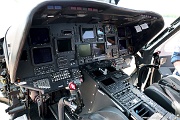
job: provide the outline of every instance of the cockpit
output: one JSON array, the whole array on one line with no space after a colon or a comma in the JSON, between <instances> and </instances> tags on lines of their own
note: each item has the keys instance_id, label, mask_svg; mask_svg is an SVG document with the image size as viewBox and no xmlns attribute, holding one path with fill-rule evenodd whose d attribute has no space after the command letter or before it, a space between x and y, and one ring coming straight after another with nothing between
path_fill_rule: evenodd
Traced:
<instances>
[{"instance_id":1,"label":"cockpit","mask_svg":"<svg viewBox=\"0 0 180 120\"><path fill-rule=\"evenodd\" d=\"M38 4L25 16L26 21L20 26L14 34L12 31L14 30L14 26L11 27L7 33L4 45L8 48L4 52L10 74L10 82L18 86L17 90L24 91L22 100L27 100L26 105L29 105L32 101L37 104L39 116L44 118L50 110L56 119L59 119L61 111L58 103L61 98L66 99L69 107L63 109L65 112L65 118L78 119L78 116L83 116L89 113L93 113L110 106L116 107L121 112L124 119L147 119L154 115L160 114L162 119L171 116L173 119L177 117L167 111L147 96L131 83L131 77L122 70L129 67L133 56L163 28L164 22L161 16L153 12L145 11L138 11L119 7L110 4L92 1L72 1L46 1ZM13 111L9 110L11 114L15 112ZM29 99L26 95L30 96ZM11 36L13 34L17 35Z\"/></svg>"}]
</instances>

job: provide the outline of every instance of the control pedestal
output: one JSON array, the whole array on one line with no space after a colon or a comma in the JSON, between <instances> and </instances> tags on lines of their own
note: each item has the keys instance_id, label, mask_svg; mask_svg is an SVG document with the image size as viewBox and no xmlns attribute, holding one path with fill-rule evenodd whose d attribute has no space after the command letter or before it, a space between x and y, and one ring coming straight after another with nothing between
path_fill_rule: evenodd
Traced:
<instances>
[{"instance_id":1,"label":"control pedestal","mask_svg":"<svg viewBox=\"0 0 180 120\"><path fill-rule=\"evenodd\" d=\"M118 108L120 107L129 118L134 119L142 120L152 118L150 117L157 116L157 113L160 117L161 115L161 119L173 119L177 118L175 115L170 113L163 108L151 99L138 89L134 86L128 82L130 78L129 76L122 71L121 70L117 70L113 68L109 61L108 62L106 61L107 64L96 63L85 65L87 66L82 66L82 69L86 71L91 78L95 81L101 90L115 102ZM98 68L107 69L107 74L100 74L103 72L98 70Z\"/></svg>"}]
</instances>

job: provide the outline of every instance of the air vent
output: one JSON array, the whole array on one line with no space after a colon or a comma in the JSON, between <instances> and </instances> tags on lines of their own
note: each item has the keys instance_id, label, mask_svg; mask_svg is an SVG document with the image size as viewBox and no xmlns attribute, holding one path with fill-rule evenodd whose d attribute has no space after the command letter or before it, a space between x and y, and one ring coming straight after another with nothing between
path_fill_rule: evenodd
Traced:
<instances>
[{"instance_id":1,"label":"air vent","mask_svg":"<svg viewBox=\"0 0 180 120\"><path fill-rule=\"evenodd\" d=\"M77 18L77 14L66 14L68 15L63 15L63 17L68 18Z\"/></svg>"}]
</instances>

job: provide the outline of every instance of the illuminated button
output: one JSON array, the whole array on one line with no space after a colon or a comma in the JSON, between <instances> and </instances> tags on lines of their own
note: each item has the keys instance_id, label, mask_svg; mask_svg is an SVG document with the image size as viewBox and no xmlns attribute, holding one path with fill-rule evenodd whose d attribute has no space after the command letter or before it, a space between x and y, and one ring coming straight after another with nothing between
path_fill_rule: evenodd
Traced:
<instances>
[{"instance_id":1,"label":"illuminated button","mask_svg":"<svg viewBox=\"0 0 180 120\"><path fill-rule=\"evenodd\" d=\"M76 7L70 7L71 10L76 10Z\"/></svg>"},{"instance_id":2,"label":"illuminated button","mask_svg":"<svg viewBox=\"0 0 180 120\"><path fill-rule=\"evenodd\" d=\"M88 8L88 11L93 11L93 8Z\"/></svg>"},{"instance_id":3,"label":"illuminated button","mask_svg":"<svg viewBox=\"0 0 180 120\"><path fill-rule=\"evenodd\" d=\"M60 6L54 6L55 9L62 9L62 7Z\"/></svg>"},{"instance_id":4,"label":"illuminated button","mask_svg":"<svg viewBox=\"0 0 180 120\"><path fill-rule=\"evenodd\" d=\"M81 81L79 82L83 82L83 79L82 78L78 79Z\"/></svg>"},{"instance_id":5,"label":"illuminated button","mask_svg":"<svg viewBox=\"0 0 180 120\"><path fill-rule=\"evenodd\" d=\"M98 9L93 9L93 11L98 12Z\"/></svg>"},{"instance_id":6,"label":"illuminated button","mask_svg":"<svg viewBox=\"0 0 180 120\"><path fill-rule=\"evenodd\" d=\"M82 10L82 7L77 7L77 10Z\"/></svg>"},{"instance_id":7,"label":"illuminated button","mask_svg":"<svg viewBox=\"0 0 180 120\"><path fill-rule=\"evenodd\" d=\"M84 11L87 11L87 8L83 8Z\"/></svg>"},{"instance_id":8,"label":"illuminated button","mask_svg":"<svg viewBox=\"0 0 180 120\"><path fill-rule=\"evenodd\" d=\"M47 6L47 9L54 9L54 6Z\"/></svg>"}]
</instances>

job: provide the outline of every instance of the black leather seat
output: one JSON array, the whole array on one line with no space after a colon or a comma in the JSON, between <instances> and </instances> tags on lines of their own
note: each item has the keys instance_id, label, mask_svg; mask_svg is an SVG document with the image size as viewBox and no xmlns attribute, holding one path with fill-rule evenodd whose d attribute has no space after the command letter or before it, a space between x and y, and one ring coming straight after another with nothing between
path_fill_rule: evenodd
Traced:
<instances>
[{"instance_id":1,"label":"black leather seat","mask_svg":"<svg viewBox=\"0 0 180 120\"><path fill-rule=\"evenodd\" d=\"M114 107L108 107L106 108L105 108L94 113L90 113L82 116L81 119L82 120L128 120L128 119L121 111Z\"/></svg>"},{"instance_id":2,"label":"black leather seat","mask_svg":"<svg viewBox=\"0 0 180 120\"><path fill-rule=\"evenodd\" d=\"M180 109L179 106L180 104L180 92L168 86L167 88L165 85L166 89L162 87L164 86L161 84L160 83L165 80L166 81L171 81L171 80L176 83L176 86L180 87L180 78L177 76L171 75L166 77L165 77L160 80L159 83L155 83L150 86L146 89L145 89L144 93L165 109L170 112L174 114L178 114ZM174 101L176 101L179 103L177 106L177 104L175 105ZM168 89L168 92L165 90ZM173 96L173 100L172 98Z\"/></svg>"}]
</instances>

